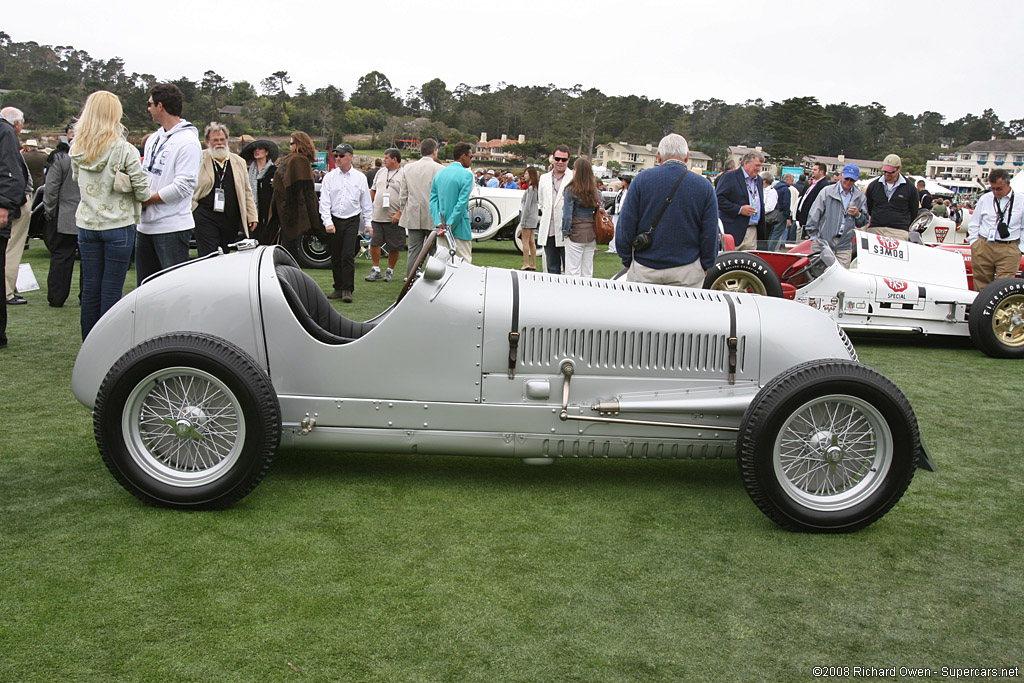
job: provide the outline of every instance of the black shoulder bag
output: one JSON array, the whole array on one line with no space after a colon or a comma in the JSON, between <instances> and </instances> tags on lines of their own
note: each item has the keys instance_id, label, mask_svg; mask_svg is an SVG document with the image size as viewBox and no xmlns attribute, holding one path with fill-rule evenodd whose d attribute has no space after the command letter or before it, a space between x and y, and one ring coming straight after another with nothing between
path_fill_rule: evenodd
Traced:
<instances>
[{"instance_id":1,"label":"black shoulder bag","mask_svg":"<svg viewBox=\"0 0 1024 683\"><path fill-rule=\"evenodd\" d=\"M670 204L687 171L685 166L669 195L652 225L647 231L637 234L632 241L631 245L633 253L643 251L649 248L653 243L653 232Z\"/></svg>"}]
</instances>

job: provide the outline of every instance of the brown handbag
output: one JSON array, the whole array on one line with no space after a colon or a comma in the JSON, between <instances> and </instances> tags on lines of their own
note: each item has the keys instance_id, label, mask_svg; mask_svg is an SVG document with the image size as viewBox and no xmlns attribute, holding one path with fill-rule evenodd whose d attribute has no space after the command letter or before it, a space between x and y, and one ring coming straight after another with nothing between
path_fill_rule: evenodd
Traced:
<instances>
[{"instance_id":1,"label":"brown handbag","mask_svg":"<svg viewBox=\"0 0 1024 683\"><path fill-rule=\"evenodd\" d=\"M604 208L599 206L595 211L593 219L594 221L594 229L597 244L602 245L610 244L614 236L614 226L610 217Z\"/></svg>"}]
</instances>

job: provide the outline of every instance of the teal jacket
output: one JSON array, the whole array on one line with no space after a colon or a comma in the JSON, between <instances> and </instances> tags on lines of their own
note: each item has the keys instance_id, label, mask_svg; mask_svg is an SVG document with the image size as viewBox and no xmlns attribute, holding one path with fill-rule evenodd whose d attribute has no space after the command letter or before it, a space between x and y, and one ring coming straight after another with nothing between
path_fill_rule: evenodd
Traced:
<instances>
[{"instance_id":1,"label":"teal jacket","mask_svg":"<svg viewBox=\"0 0 1024 683\"><path fill-rule=\"evenodd\" d=\"M432 180L430 199L430 209L435 226L442 224L441 215L451 229L453 236L457 239L468 241L472 239L468 211L468 204L473 185L473 174L458 162L453 162L436 174Z\"/></svg>"}]
</instances>

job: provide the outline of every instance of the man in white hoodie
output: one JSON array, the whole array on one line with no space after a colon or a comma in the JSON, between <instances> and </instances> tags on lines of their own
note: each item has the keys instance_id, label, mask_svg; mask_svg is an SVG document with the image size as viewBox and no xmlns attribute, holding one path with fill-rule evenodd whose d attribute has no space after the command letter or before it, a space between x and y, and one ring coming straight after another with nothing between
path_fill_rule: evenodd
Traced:
<instances>
[{"instance_id":1,"label":"man in white hoodie","mask_svg":"<svg viewBox=\"0 0 1024 683\"><path fill-rule=\"evenodd\" d=\"M189 235L195 225L191 209L192 198L197 185L202 153L197 128L182 118L183 98L181 91L174 84L158 84L151 89L147 106L152 118L160 127L147 139L142 162L150 182L151 198L143 203L143 210L136 237L136 267L138 283L159 270L187 261L189 257Z\"/></svg>"}]
</instances>

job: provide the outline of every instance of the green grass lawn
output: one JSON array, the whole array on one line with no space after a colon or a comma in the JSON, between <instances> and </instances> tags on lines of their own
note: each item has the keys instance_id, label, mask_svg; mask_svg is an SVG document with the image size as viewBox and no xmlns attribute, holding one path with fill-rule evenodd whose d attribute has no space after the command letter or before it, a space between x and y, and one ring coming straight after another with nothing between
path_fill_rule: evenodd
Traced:
<instances>
[{"instance_id":1,"label":"green grass lawn","mask_svg":"<svg viewBox=\"0 0 1024 683\"><path fill-rule=\"evenodd\" d=\"M566 461L539 468L504 459L282 452L258 489L226 511L185 513L146 507L122 489L100 462L88 410L74 400L68 383L80 342L78 301L49 309L43 292L28 292L29 305L9 308L10 349L0 352L0 681L221 681L304 680L375 681L772 681L811 680L813 666L930 667L956 666L1009 667L1022 665L1024 604L1024 450L1020 435L1024 364L986 358L964 341L855 341L862 360L890 376L911 399L939 472L919 472L901 502L884 518L855 535L819 536L781 532L749 502L733 462ZM402 283L364 283L370 263L359 260L354 304L334 304L353 318L368 319L392 302ZM522 257L507 242L476 245L475 263L519 267ZM49 256L37 239L25 256L44 286ZM615 257L600 253L595 274L607 278L619 268ZM317 271L313 276L327 288L330 271Z\"/></svg>"}]
</instances>

